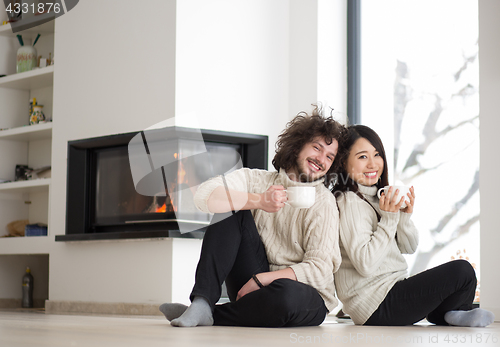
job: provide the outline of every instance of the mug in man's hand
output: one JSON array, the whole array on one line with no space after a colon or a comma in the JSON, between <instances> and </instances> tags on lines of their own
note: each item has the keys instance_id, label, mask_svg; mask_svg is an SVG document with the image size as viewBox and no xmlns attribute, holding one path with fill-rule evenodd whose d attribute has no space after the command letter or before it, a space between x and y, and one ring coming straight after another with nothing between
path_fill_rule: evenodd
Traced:
<instances>
[{"instance_id":1,"label":"mug in man's hand","mask_svg":"<svg viewBox=\"0 0 500 347\"><path fill-rule=\"evenodd\" d=\"M406 207L406 202L408 198L407 194L410 193L410 186L398 185L394 185L396 186L392 186L392 195L391 197L387 196L388 192L388 191L391 186L385 186L384 188L380 188L377 193L378 198L380 199L382 190L386 196L391 200L394 196L396 190L399 190L396 201L398 204L402 197L406 197L403 203L400 208L402 208L401 209Z\"/></svg>"},{"instance_id":2,"label":"mug in man's hand","mask_svg":"<svg viewBox=\"0 0 500 347\"><path fill-rule=\"evenodd\" d=\"M297 186L292 186L294 187L289 187L285 190L287 194L288 199L287 204L295 208L308 208L312 206L315 201L315 187Z\"/></svg>"}]
</instances>

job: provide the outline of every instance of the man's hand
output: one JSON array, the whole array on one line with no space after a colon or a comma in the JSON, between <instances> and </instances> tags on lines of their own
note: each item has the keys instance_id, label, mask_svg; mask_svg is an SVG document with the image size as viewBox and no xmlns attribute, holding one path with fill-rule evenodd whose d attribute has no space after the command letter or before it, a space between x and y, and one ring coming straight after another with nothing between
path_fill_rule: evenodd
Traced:
<instances>
[{"instance_id":1,"label":"man's hand","mask_svg":"<svg viewBox=\"0 0 500 347\"><path fill-rule=\"evenodd\" d=\"M296 275L292 268L289 267L284 269L268 272L262 272L256 275L258 279L264 287L272 283L275 279L285 278L290 279L296 281L297 279ZM238 292L237 296L237 300L241 299L245 295L252 292L261 289L252 277L247 282Z\"/></svg>"},{"instance_id":2,"label":"man's hand","mask_svg":"<svg viewBox=\"0 0 500 347\"><path fill-rule=\"evenodd\" d=\"M245 295L256 290L260 289L260 288L254 280L255 279L251 278L250 279L238 292L236 300L238 300Z\"/></svg>"},{"instance_id":3,"label":"man's hand","mask_svg":"<svg viewBox=\"0 0 500 347\"><path fill-rule=\"evenodd\" d=\"M285 191L283 186L279 185L274 185L269 187L267 191L258 195L260 196L260 200L258 204L258 208L271 213L278 212L285 204L288 199Z\"/></svg>"}]
</instances>

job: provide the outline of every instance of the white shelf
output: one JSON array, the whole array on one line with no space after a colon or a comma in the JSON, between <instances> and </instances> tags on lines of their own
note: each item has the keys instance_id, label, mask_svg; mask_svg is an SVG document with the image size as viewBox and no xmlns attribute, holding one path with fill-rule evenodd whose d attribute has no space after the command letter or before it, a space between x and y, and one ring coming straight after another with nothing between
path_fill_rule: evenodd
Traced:
<instances>
[{"instance_id":1,"label":"white shelf","mask_svg":"<svg viewBox=\"0 0 500 347\"><path fill-rule=\"evenodd\" d=\"M0 130L0 140L4 140L21 141L27 142L37 140L48 139L52 138L52 122L47 123L30 125L22 127L15 128L4 130Z\"/></svg>"},{"instance_id":2,"label":"white shelf","mask_svg":"<svg viewBox=\"0 0 500 347\"><path fill-rule=\"evenodd\" d=\"M29 193L34 192L47 191L50 185L51 179L49 178L45 178L43 179L39 179L24 181L9 182L5 183L0 183L0 193L5 192Z\"/></svg>"},{"instance_id":3,"label":"white shelf","mask_svg":"<svg viewBox=\"0 0 500 347\"><path fill-rule=\"evenodd\" d=\"M0 254L5 255L20 255L24 254L28 255L35 254L48 254L48 250L50 245L50 241L53 240L53 237L45 236L25 236L23 237L0 237Z\"/></svg>"},{"instance_id":4,"label":"white shelf","mask_svg":"<svg viewBox=\"0 0 500 347\"><path fill-rule=\"evenodd\" d=\"M54 34L54 20L52 20L46 23L15 33L12 32L12 27L10 23L4 25L0 25L0 36L10 36L14 37L18 34L29 36L36 36L38 33L43 34ZM21 21L22 25L29 25L36 21L42 20L46 17L39 16L35 16Z\"/></svg>"},{"instance_id":5,"label":"white shelf","mask_svg":"<svg viewBox=\"0 0 500 347\"><path fill-rule=\"evenodd\" d=\"M7 88L25 90L29 90L34 89L41 88L53 85L53 81L54 65L47 67L29 71L6 76L0 78L0 88Z\"/></svg>"}]
</instances>

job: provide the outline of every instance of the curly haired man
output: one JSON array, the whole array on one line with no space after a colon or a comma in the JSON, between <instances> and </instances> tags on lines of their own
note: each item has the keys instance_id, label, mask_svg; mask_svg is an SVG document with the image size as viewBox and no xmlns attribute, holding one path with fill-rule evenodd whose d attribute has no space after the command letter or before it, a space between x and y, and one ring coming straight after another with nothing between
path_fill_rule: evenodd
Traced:
<instances>
[{"instance_id":1,"label":"curly haired man","mask_svg":"<svg viewBox=\"0 0 500 347\"><path fill-rule=\"evenodd\" d=\"M342 142L345 135L345 128L331 117L322 117L317 106L311 114L301 113L288 123L286 128L280 135L276 144L276 153L272 163L277 171L242 168L224 176L215 177L203 183L195 194L195 203L201 211L213 213L216 221L206 229L189 307L181 304L167 303L159 307L173 326L221 325L273 327L312 326L321 324L329 311L337 306L333 276L340 266L341 258L338 241L339 215L335 199L329 188L343 156ZM315 187L315 202L310 208L295 208L287 204L286 189L293 186ZM225 280L230 302L216 306L221 294L221 285Z\"/></svg>"}]
</instances>

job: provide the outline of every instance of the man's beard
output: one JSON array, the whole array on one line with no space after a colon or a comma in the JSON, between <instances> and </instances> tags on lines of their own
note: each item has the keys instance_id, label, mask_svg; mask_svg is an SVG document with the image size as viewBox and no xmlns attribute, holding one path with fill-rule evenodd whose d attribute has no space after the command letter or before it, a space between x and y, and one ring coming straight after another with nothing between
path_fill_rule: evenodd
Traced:
<instances>
[{"instance_id":1,"label":"man's beard","mask_svg":"<svg viewBox=\"0 0 500 347\"><path fill-rule=\"evenodd\" d=\"M305 166L307 161L311 161L317 165L323 170L323 166L315 160L310 158L306 158L306 161L299 163L297 160L296 167L299 177L299 181L302 182L312 182L317 180L323 178L324 175L314 176L310 174L307 174L305 169L304 166Z\"/></svg>"}]
</instances>

